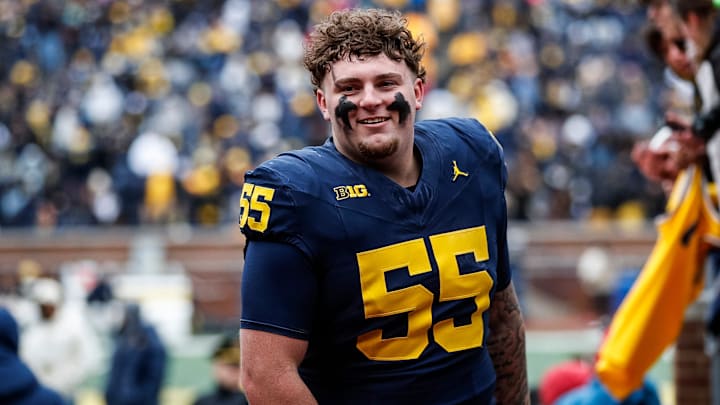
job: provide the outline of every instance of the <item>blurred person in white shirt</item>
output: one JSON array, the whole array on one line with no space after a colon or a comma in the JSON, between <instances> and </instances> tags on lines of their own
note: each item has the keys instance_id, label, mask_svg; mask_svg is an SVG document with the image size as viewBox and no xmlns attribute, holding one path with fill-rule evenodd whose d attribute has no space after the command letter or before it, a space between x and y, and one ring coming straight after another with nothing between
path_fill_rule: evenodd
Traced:
<instances>
[{"instance_id":1,"label":"blurred person in white shirt","mask_svg":"<svg viewBox=\"0 0 720 405\"><path fill-rule=\"evenodd\" d=\"M58 281L48 278L41 278L34 281L30 291L31 297L37 303L40 313L40 319L26 328L21 335L20 346L20 355L42 383L58 391L71 403L79 387L90 377L99 371L102 358L102 347L98 337L84 315L84 308L75 303L63 302L62 286Z\"/></svg>"}]
</instances>

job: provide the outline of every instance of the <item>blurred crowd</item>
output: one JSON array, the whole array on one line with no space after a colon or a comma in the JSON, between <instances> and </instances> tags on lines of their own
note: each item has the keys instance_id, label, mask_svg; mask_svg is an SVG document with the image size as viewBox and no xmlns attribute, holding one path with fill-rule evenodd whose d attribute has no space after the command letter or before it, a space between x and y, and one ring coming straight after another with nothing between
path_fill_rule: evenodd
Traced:
<instances>
[{"instance_id":1,"label":"blurred crowd","mask_svg":"<svg viewBox=\"0 0 720 405\"><path fill-rule=\"evenodd\" d=\"M648 137L658 128L667 99L661 64L652 59L643 40L645 10L633 0L604 1L584 0L315 0L22 0L0 0L0 226L52 228L76 225L127 225L183 223L211 226L236 222L243 175L248 169L284 150L322 143L329 133L317 109L308 77L301 64L303 39L308 27L333 10L351 6L397 7L406 13L412 30L427 41L428 90L419 119L451 115L474 116L487 125L504 145L509 167L508 202L511 220L558 219L591 220L651 218L662 209L663 191L643 178L630 159L631 146L639 138Z\"/></svg>"}]
</instances>

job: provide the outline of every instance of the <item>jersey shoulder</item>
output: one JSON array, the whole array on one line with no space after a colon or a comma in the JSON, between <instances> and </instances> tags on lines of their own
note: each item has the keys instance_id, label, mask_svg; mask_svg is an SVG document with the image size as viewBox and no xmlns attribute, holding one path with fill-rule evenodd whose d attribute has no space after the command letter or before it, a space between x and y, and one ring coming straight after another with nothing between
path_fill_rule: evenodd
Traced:
<instances>
[{"instance_id":1,"label":"jersey shoulder","mask_svg":"<svg viewBox=\"0 0 720 405\"><path fill-rule=\"evenodd\" d=\"M419 136L426 136L434 140L434 144L448 154L457 154L462 151L470 152L479 159L488 161L492 163L501 163L504 159L502 147L490 130L474 118L444 118L440 119L420 121L415 125Z\"/></svg>"},{"instance_id":2,"label":"jersey shoulder","mask_svg":"<svg viewBox=\"0 0 720 405\"><path fill-rule=\"evenodd\" d=\"M261 164L257 168L246 173L240 200L239 224L242 232L250 240L268 240L290 243L307 252L307 247L302 240L302 230L307 228L307 224L317 223L320 209L326 203L321 196L327 193L326 179L329 173L343 172L342 163L335 149L326 145L316 147L310 147L283 153Z\"/></svg>"}]
</instances>

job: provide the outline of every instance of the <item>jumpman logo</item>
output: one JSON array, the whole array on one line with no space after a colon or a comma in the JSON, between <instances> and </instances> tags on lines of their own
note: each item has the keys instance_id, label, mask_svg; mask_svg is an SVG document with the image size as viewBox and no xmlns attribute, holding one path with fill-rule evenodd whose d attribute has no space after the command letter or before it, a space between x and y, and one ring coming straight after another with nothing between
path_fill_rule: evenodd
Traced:
<instances>
[{"instance_id":1,"label":"jumpman logo","mask_svg":"<svg viewBox=\"0 0 720 405\"><path fill-rule=\"evenodd\" d=\"M461 171L458 167L457 162L454 160L452 161L453 165L453 177L452 182L455 182L459 176L464 176L466 177L470 175L466 172Z\"/></svg>"}]
</instances>

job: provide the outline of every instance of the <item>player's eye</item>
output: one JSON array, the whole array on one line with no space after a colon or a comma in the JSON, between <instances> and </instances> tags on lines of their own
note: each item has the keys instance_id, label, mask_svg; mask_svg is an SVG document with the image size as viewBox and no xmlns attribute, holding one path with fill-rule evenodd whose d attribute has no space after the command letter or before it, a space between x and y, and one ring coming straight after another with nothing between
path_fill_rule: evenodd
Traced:
<instances>
[{"instance_id":1,"label":"player's eye","mask_svg":"<svg viewBox=\"0 0 720 405\"><path fill-rule=\"evenodd\" d=\"M345 95L350 95L355 93L359 90L357 86L348 84L349 85L342 85L337 87L337 91Z\"/></svg>"}]
</instances>

